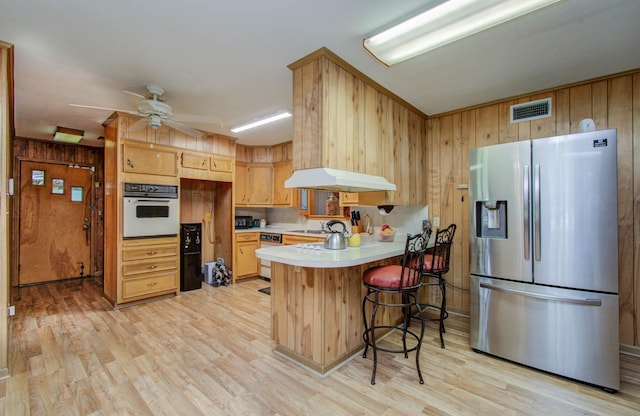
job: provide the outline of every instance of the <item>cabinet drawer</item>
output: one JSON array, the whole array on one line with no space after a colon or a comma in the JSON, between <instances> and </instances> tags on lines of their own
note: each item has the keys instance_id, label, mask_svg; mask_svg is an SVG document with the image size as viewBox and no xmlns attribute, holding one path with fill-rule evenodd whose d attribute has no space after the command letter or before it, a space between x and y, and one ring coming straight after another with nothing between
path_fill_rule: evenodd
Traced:
<instances>
[{"instance_id":1,"label":"cabinet drawer","mask_svg":"<svg viewBox=\"0 0 640 416\"><path fill-rule=\"evenodd\" d=\"M123 249L123 261L129 261L136 260L160 258L167 257L176 257L178 254L178 247L175 245L169 245L165 246L152 246Z\"/></svg>"},{"instance_id":2,"label":"cabinet drawer","mask_svg":"<svg viewBox=\"0 0 640 416\"><path fill-rule=\"evenodd\" d=\"M236 234L236 242L253 241L257 241L258 239L258 234L254 233L238 233L240 234Z\"/></svg>"},{"instance_id":3,"label":"cabinet drawer","mask_svg":"<svg viewBox=\"0 0 640 416\"><path fill-rule=\"evenodd\" d=\"M155 293L172 290L177 288L176 283L177 280L175 271L174 273L161 274L135 279L124 280L122 287L123 298L130 298L153 294Z\"/></svg>"},{"instance_id":4,"label":"cabinet drawer","mask_svg":"<svg viewBox=\"0 0 640 416\"><path fill-rule=\"evenodd\" d=\"M231 159L224 158L213 156L211 158L211 164L210 168L212 171L225 172L233 172L233 160Z\"/></svg>"},{"instance_id":5,"label":"cabinet drawer","mask_svg":"<svg viewBox=\"0 0 640 416\"><path fill-rule=\"evenodd\" d=\"M177 258L171 256L170 258L158 259L154 261L136 262L130 264L124 263L123 266L123 278L135 277L142 274L159 272L164 271L173 271L177 270Z\"/></svg>"}]
</instances>

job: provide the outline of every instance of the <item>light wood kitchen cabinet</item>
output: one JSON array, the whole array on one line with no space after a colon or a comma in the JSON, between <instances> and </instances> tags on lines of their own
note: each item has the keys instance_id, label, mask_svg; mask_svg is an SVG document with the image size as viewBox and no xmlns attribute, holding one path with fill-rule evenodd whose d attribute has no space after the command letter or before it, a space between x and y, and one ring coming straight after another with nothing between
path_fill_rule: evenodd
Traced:
<instances>
[{"instance_id":1,"label":"light wood kitchen cabinet","mask_svg":"<svg viewBox=\"0 0 640 416\"><path fill-rule=\"evenodd\" d=\"M368 192L354 193L340 192L339 202L341 206L370 206L385 205L385 191L377 191L375 192Z\"/></svg>"},{"instance_id":2,"label":"light wood kitchen cabinet","mask_svg":"<svg viewBox=\"0 0 640 416\"><path fill-rule=\"evenodd\" d=\"M136 239L127 239L122 242L122 269L120 274L119 285L121 289L118 294L118 303L140 300L159 295L177 293L179 289L179 257L178 237L167 237Z\"/></svg>"},{"instance_id":3,"label":"light wood kitchen cabinet","mask_svg":"<svg viewBox=\"0 0 640 416\"><path fill-rule=\"evenodd\" d=\"M198 170L209 171L209 156L205 154L199 153L186 152L182 152L181 159L181 164L183 168L198 169Z\"/></svg>"},{"instance_id":4,"label":"light wood kitchen cabinet","mask_svg":"<svg viewBox=\"0 0 640 416\"><path fill-rule=\"evenodd\" d=\"M233 172L233 164L234 160L232 158L216 155L212 155L210 158L210 170L217 172Z\"/></svg>"},{"instance_id":5,"label":"light wood kitchen cabinet","mask_svg":"<svg viewBox=\"0 0 640 416\"><path fill-rule=\"evenodd\" d=\"M234 281L245 278L257 276L259 268L259 263L255 253L256 250L259 246L259 233L236 233L235 237L236 241L235 259L234 257L235 268L233 277Z\"/></svg>"},{"instance_id":6,"label":"light wood kitchen cabinet","mask_svg":"<svg viewBox=\"0 0 640 416\"><path fill-rule=\"evenodd\" d=\"M293 206L294 202L294 190L285 188L284 183L292 174L292 161L282 162L274 163L273 168L273 206Z\"/></svg>"},{"instance_id":7,"label":"light wood kitchen cabinet","mask_svg":"<svg viewBox=\"0 0 640 416\"><path fill-rule=\"evenodd\" d=\"M257 206L272 206L273 180L273 169L272 164L250 164L247 166L246 185L248 198L247 199L247 204Z\"/></svg>"},{"instance_id":8,"label":"light wood kitchen cabinet","mask_svg":"<svg viewBox=\"0 0 640 416\"><path fill-rule=\"evenodd\" d=\"M139 173L152 175L171 176L177 176L177 155L176 151L169 149L155 146L149 143L142 143L128 142L123 144L123 171L127 173Z\"/></svg>"},{"instance_id":9,"label":"light wood kitchen cabinet","mask_svg":"<svg viewBox=\"0 0 640 416\"><path fill-rule=\"evenodd\" d=\"M234 182L235 192L235 205L247 205L248 198L247 193L247 164L240 162L236 162L235 178Z\"/></svg>"}]
</instances>

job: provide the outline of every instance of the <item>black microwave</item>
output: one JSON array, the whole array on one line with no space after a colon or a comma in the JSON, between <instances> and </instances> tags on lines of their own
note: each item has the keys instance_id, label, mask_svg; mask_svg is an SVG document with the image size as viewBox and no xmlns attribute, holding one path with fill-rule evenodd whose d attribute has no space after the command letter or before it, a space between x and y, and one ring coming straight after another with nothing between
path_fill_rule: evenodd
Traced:
<instances>
[{"instance_id":1,"label":"black microwave","mask_svg":"<svg viewBox=\"0 0 640 416\"><path fill-rule=\"evenodd\" d=\"M252 227L252 224L253 220L252 216L236 216L235 219L235 228L238 229L247 229Z\"/></svg>"}]
</instances>

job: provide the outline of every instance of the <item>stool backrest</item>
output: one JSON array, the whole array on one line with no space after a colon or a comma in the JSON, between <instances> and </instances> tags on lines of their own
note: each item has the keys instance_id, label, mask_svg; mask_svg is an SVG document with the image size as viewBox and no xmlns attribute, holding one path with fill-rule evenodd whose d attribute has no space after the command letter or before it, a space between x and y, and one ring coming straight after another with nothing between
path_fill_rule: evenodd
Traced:
<instances>
[{"instance_id":1,"label":"stool backrest","mask_svg":"<svg viewBox=\"0 0 640 416\"><path fill-rule=\"evenodd\" d=\"M453 223L446 228L436 230L434 246L429 248L425 256L425 260L426 264L424 268L424 272L430 272L447 273L449 269L450 252L457 226Z\"/></svg>"},{"instance_id":2,"label":"stool backrest","mask_svg":"<svg viewBox=\"0 0 640 416\"><path fill-rule=\"evenodd\" d=\"M418 286L421 284L424 259L431 233L431 229L427 228L423 232L414 235L408 234L406 242L404 255L402 261L402 272L400 283L400 289Z\"/></svg>"}]
</instances>

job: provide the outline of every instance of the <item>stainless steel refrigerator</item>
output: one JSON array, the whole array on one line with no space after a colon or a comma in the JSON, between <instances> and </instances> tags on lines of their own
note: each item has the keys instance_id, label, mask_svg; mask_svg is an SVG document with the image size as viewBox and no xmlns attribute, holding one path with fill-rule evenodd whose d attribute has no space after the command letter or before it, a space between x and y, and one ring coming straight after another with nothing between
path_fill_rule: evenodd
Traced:
<instances>
[{"instance_id":1,"label":"stainless steel refrigerator","mask_svg":"<svg viewBox=\"0 0 640 416\"><path fill-rule=\"evenodd\" d=\"M470 229L470 341L472 349L615 391L619 389L619 357L616 130L612 129L476 148L469 151Z\"/></svg>"}]
</instances>

